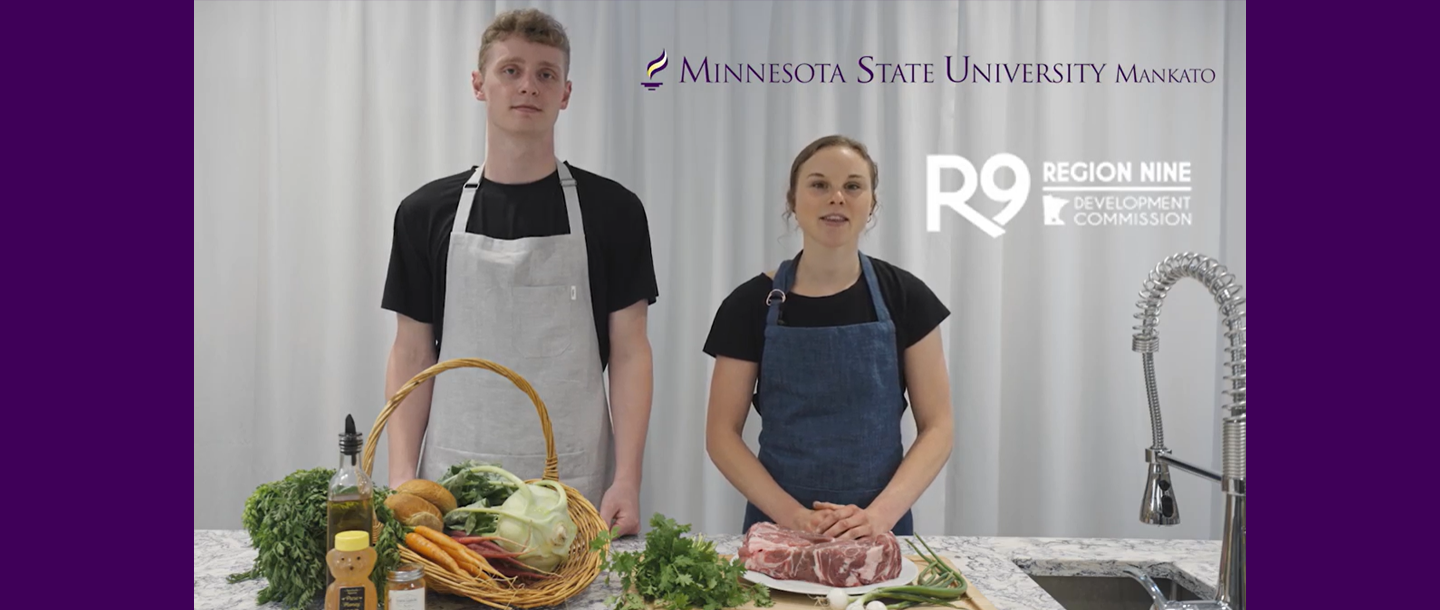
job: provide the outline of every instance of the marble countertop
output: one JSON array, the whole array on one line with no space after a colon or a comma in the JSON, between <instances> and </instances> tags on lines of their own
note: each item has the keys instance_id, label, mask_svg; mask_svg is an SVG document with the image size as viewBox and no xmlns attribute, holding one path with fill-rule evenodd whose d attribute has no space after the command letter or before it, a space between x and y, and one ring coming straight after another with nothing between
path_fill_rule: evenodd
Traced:
<instances>
[{"instance_id":1,"label":"marble countertop","mask_svg":"<svg viewBox=\"0 0 1440 610\"><path fill-rule=\"evenodd\" d=\"M1028 576L1120 576L1125 566L1143 567L1154 578L1169 578L1204 597L1213 596L1218 573L1220 541L1193 540L1091 539L926 536L925 541L938 553L946 556L998 610L1064 610ZM262 579L229 585L226 576L251 569L256 555L245 532L226 530L196 530L194 538L194 610L280 610L279 604L256 605L255 598L264 585ZM574 610L604 610L604 599L618 592L618 578L606 586L604 573L585 591L566 602L563 607ZM451 610L488 608L470 600L430 593L426 610ZM707 536L721 553L735 553L741 536ZM642 538L627 537L612 544L616 551L643 550Z\"/></svg>"}]
</instances>

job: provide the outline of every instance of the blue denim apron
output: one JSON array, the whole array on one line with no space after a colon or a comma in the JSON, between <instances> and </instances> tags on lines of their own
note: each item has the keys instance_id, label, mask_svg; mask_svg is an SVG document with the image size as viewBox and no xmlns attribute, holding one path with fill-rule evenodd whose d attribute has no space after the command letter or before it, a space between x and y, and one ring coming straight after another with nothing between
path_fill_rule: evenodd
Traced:
<instances>
[{"instance_id":1,"label":"blue denim apron","mask_svg":"<svg viewBox=\"0 0 1440 610\"><path fill-rule=\"evenodd\" d=\"M784 296L794 284L794 261L784 261L777 270L769 303L759 386L754 401L762 420L758 459L780 486L807 509L816 501L867 508L889 483L903 459L901 419L906 406L900 382L895 327L880 292L870 258L861 253L860 261L878 321L837 327L791 327L779 321ZM742 533L758 522L773 520L748 501ZM891 531L898 536L913 534L913 514L908 510Z\"/></svg>"}]
</instances>

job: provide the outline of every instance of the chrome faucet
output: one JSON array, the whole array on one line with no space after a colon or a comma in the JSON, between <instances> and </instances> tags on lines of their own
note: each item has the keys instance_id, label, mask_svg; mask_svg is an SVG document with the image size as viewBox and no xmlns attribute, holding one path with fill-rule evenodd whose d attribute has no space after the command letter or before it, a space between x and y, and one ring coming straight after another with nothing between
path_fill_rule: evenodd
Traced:
<instances>
[{"instance_id":1,"label":"chrome faucet","mask_svg":"<svg viewBox=\"0 0 1440 610\"><path fill-rule=\"evenodd\" d=\"M1134 568L1125 569L1126 574L1139 581L1153 596L1156 609L1208 609L1245 610L1245 334L1242 289L1230 272L1215 259L1189 252L1168 256L1151 271L1140 294L1137 332L1132 337L1132 350L1141 353L1152 428L1152 446L1145 451L1148 473L1140 514L1141 522L1163 526L1178 524L1180 519L1169 470L1171 466L1219 483L1225 495L1225 510L1219 576L1214 599L1200 602L1169 602L1145 572ZM1160 346L1156 330L1161 302L1173 286L1187 276L1205 285L1219 306L1227 344L1229 373L1221 377L1229 387L1222 391L1229 399L1222 412L1223 475L1172 457L1164 444L1163 429L1154 371L1154 354Z\"/></svg>"}]
</instances>

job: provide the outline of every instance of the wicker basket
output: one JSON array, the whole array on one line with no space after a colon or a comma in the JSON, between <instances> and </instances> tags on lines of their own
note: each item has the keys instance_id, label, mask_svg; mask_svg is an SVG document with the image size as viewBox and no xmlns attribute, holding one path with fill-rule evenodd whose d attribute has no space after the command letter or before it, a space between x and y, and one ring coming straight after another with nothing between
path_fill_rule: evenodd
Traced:
<instances>
[{"instance_id":1,"label":"wicker basket","mask_svg":"<svg viewBox=\"0 0 1440 610\"><path fill-rule=\"evenodd\" d=\"M589 549L589 543L606 527L594 506L574 488L561 483L567 494L570 516L577 526L577 534L567 558L556 570L557 577L530 582L501 580L450 571L400 544L399 549L402 560L424 565L426 585L437 592L465 597L495 608L532 608L558 605L587 588L599 576L600 556ZM365 442L362 457L362 467L367 474L371 473L377 442L390 415L415 388L442 372L459 368L477 368L490 370L507 378L528 395L537 410L546 446L547 457L542 479L558 482L558 462L551 425L545 405L528 382L510 369L487 360L470 358L449 360L437 364L420 373L399 389L379 415Z\"/></svg>"}]
</instances>

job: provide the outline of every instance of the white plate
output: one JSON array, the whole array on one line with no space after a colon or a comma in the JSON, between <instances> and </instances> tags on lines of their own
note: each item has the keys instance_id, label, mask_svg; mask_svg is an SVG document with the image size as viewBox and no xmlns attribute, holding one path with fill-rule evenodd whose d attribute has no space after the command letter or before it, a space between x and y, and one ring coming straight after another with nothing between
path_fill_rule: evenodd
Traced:
<instances>
[{"instance_id":1,"label":"white plate","mask_svg":"<svg viewBox=\"0 0 1440 610\"><path fill-rule=\"evenodd\" d=\"M824 596L836 587L813 582L797 580L779 580L757 572L747 570L744 575L745 579L757 584L762 584L774 590L810 595ZM847 595L863 594L881 587L900 586L911 584L918 576L920 571L916 563L908 558L902 558L900 574L895 578L863 586L839 588Z\"/></svg>"}]
</instances>

